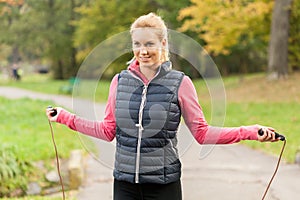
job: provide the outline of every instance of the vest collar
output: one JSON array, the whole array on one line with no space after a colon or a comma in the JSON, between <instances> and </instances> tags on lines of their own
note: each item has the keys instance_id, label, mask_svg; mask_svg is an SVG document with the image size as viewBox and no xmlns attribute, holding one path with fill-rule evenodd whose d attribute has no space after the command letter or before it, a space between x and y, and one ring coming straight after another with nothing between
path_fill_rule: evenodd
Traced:
<instances>
[{"instance_id":1,"label":"vest collar","mask_svg":"<svg viewBox=\"0 0 300 200\"><path fill-rule=\"evenodd\" d=\"M164 75L165 74L172 70L172 65L171 61L165 61L165 62L161 64L159 68L160 74Z\"/></svg>"},{"instance_id":2,"label":"vest collar","mask_svg":"<svg viewBox=\"0 0 300 200\"><path fill-rule=\"evenodd\" d=\"M133 60L128 67L128 70L132 72L140 78L141 78L144 83L148 83L150 81L141 73L139 63L137 60ZM155 77L160 77L164 75L170 71L172 70L172 65L171 61L165 61L160 65L157 73Z\"/></svg>"}]
</instances>

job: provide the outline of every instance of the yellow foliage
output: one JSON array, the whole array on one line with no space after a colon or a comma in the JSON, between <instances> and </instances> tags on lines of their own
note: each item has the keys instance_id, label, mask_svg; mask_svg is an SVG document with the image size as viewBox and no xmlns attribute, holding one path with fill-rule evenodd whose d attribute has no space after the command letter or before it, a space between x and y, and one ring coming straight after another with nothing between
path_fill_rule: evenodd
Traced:
<instances>
[{"instance_id":1,"label":"yellow foliage","mask_svg":"<svg viewBox=\"0 0 300 200\"><path fill-rule=\"evenodd\" d=\"M0 0L0 3L7 3L9 5L20 5L24 4L24 0Z\"/></svg>"},{"instance_id":2,"label":"yellow foliage","mask_svg":"<svg viewBox=\"0 0 300 200\"><path fill-rule=\"evenodd\" d=\"M273 3L262 0L258 0L251 2L244 0L225 0L221 1L211 0L191 0L192 5L179 11L178 20L184 21L183 25L178 30L183 32L190 30L198 33L200 38L205 40L206 44L205 49L209 52L215 54L226 54L230 53L229 48L239 43L241 38L241 35L246 34L253 37L255 30L261 30L262 22L264 19L266 14L270 14L272 11Z\"/></svg>"}]
</instances>

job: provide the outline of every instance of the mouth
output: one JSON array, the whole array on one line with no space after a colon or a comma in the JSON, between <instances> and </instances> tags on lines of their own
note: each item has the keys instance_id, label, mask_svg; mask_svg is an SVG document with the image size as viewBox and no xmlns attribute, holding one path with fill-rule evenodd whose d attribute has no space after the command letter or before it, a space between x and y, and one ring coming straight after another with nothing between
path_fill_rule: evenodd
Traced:
<instances>
[{"instance_id":1,"label":"mouth","mask_svg":"<svg viewBox=\"0 0 300 200\"><path fill-rule=\"evenodd\" d=\"M146 62L150 61L151 57L149 56L145 57L139 57L140 61L142 62Z\"/></svg>"}]
</instances>

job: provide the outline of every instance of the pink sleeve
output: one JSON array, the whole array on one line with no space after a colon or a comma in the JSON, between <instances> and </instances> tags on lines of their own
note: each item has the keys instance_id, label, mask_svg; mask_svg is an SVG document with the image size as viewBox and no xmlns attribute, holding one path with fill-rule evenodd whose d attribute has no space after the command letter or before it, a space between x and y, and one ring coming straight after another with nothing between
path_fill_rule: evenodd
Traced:
<instances>
[{"instance_id":1,"label":"pink sleeve","mask_svg":"<svg viewBox=\"0 0 300 200\"><path fill-rule=\"evenodd\" d=\"M242 140L258 140L257 132L260 125L244 126L232 128L225 128L209 126L205 118L201 107L199 104L196 90L190 78L186 76L183 79L178 91L179 101L183 117L186 124L194 137L198 143L203 144L227 144L234 143L238 142Z\"/></svg>"},{"instance_id":2,"label":"pink sleeve","mask_svg":"<svg viewBox=\"0 0 300 200\"><path fill-rule=\"evenodd\" d=\"M65 110L62 110L59 114L57 121L59 123L67 125L70 129L77 131L81 133L107 141L112 141L115 137L116 126L115 113L115 104L116 90L118 79L118 75L116 75L113 79L110 86L110 90L108 100L105 111L105 116L103 121L93 121L82 118L75 115Z\"/></svg>"}]
</instances>

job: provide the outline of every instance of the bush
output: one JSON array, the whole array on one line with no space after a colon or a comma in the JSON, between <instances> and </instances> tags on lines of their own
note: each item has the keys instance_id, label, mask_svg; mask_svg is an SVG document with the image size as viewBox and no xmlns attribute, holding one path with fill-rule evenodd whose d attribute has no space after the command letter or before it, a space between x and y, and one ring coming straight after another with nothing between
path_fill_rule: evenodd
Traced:
<instances>
[{"instance_id":1,"label":"bush","mask_svg":"<svg viewBox=\"0 0 300 200\"><path fill-rule=\"evenodd\" d=\"M33 167L32 167L31 163L26 160L23 156L20 156L20 153L16 153L18 152L18 148L15 146L6 146L8 145L0 147L0 197L8 197L23 194L25 193L27 186L27 177L29 177L31 171Z\"/></svg>"}]
</instances>

